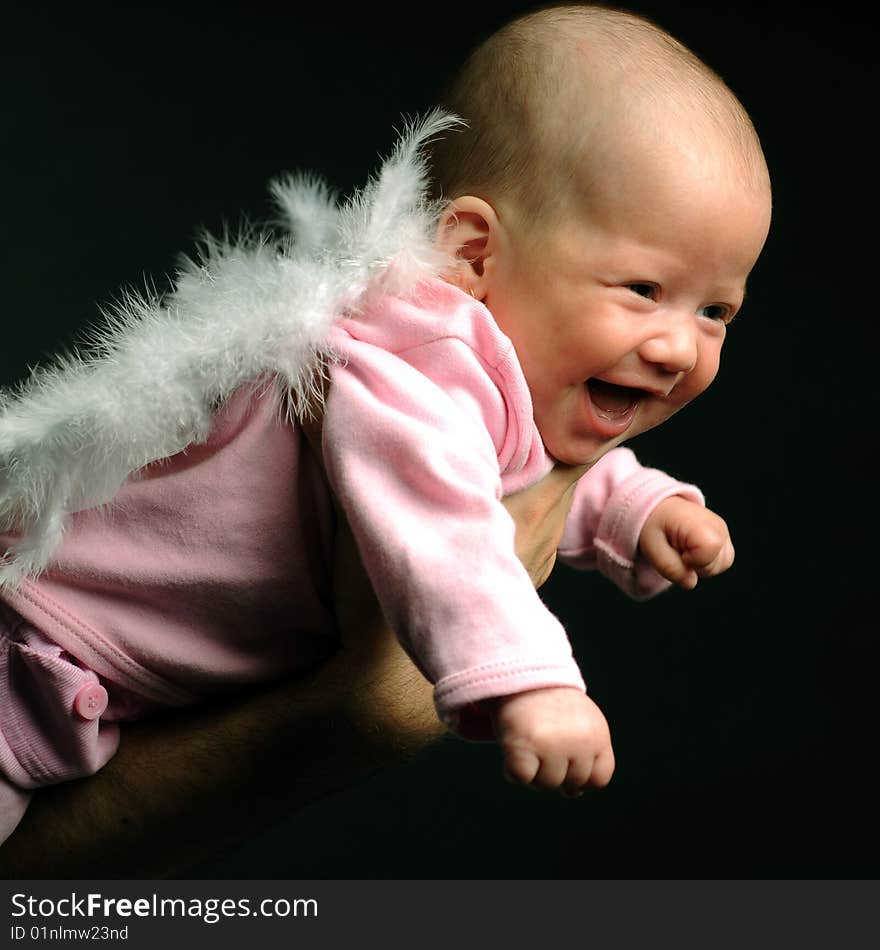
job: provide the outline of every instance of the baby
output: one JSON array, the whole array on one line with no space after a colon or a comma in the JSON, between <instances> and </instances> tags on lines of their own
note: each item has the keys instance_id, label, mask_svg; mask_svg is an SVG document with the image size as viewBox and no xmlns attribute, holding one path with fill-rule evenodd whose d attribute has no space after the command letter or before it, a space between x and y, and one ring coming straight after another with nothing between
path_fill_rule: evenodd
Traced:
<instances>
[{"instance_id":1,"label":"baby","mask_svg":"<svg viewBox=\"0 0 880 950\"><path fill-rule=\"evenodd\" d=\"M441 113L412 132L365 194L338 213L315 184L275 186L296 244L208 248L207 260L183 275L168 306L132 303L133 315L87 364L62 366L7 402L0 418L0 531L5 531L0 612L0 836L9 835L35 787L94 772L115 753L119 721L309 668L334 649L331 572L335 501L349 521L383 610L411 657L433 684L439 716L464 737L498 739L510 778L572 795L610 780L613 758L607 723L586 692L562 627L541 603L514 551L514 526L500 499L539 481L555 463L583 467L558 555L574 566L599 569L635 598L725 571L734 559L727 528L694 487L640 466L621 442L657 425L708 387L717 371L722 343L769 228L770 188L758 140L743 109L719 79L671 37L639 18L603 8L568 6L543 10L509 24L478 48L458 77L447 102L468 124L456 131ZM299 423L279 413L278 379L295 417L303 417L323 368L328 379L317 455ZM419 148L446 129L431 151L437 202L425 204ZM395 198L416 182L416 201Z\"/></svg>"}]
</instances>

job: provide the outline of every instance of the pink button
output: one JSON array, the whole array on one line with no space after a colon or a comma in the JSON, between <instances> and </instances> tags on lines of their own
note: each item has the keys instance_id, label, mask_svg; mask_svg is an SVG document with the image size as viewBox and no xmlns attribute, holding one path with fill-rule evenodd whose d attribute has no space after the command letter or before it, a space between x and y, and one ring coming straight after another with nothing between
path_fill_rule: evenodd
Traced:
<instances>
[{"instance_id":1,"label":"pink button","mask_svg":"<svg viewBox=\"0 0 880 950\"><path fill-rule=\"evenodd\" d=\"M108 695L106 689L98 683L91 683L81 688L77 694L73 703L76 713L85 720L94 720L102 715L108 705Z\"/></svg>"}]
</instances>

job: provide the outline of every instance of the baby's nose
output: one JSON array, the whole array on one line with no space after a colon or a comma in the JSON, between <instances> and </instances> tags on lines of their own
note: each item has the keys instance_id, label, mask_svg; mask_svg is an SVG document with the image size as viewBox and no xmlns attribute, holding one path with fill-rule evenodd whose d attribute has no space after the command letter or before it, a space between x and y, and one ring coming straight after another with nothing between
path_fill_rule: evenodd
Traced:
<instances>
[{"instance_id":1,"label":"baby's nose","mask_svg":"<svg viewBox=\"0 0 880 950\"><path fill-rule=\"evenodd\" d=\"M697 359L697 337L696 318L694 314L681 313L666 315L662 324L645 342L640 349L640 355L647 361L654 364L668 373L677 374L685 374L695 367Z\"/></svg>"}]
</instances>

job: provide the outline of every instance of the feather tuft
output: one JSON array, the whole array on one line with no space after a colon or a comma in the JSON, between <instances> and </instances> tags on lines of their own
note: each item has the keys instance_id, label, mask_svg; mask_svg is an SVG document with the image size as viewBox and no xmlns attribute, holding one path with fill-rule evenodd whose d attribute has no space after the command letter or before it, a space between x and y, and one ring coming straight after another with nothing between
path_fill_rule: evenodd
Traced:
<instances>
[{"instance_id":1,"label":"feather tuft","mask_svg":"<svg viewBox=\"0 0 880 950\"><path fill-rule=\"evenodd\" d=\"M303 418L320 407L327 364L336 357L327 341L332 324L376 293L406 294L422 279L442 273L451 261L434 247L433 234L438 209L426 199L428 173L423 148L435 136L462 123L457 117L436 109L420 121L408 122L393 152L373 179L341 206L323 181L307 174L282 177L269 186L287 234L281 241L248 227L235 236L202 234L195 258L182 258L172 291L165 296L126 289L106 314L103 329L91 332L80 349L35 372L14 391L0 392L0 530L16 537L0 560L0 588L17 586L25 576L37 576L49 563L73 512L109 503L124 482L141 468L207 439L216 408L245 382L278 381L281 411L289 418Z\"/></svg>"}]
</instances>

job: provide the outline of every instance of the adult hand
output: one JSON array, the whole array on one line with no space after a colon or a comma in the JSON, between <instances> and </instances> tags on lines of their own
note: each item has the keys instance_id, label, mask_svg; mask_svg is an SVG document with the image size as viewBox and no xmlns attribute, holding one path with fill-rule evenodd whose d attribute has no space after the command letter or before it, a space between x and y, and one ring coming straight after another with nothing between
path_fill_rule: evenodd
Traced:
<instances>
[{"instance_id":1,"label":"adult hand","mask_svg":"<svg viewBox=\"0 0 880 950\"><path fill-rule=\"evenodd\" d=\"M536 588L540 588L550 575L555 564L556 554L563 532L577 482L588 471L588 466L569 466L557 464L542 481L526 490L506 498L502 501L516 523L516 553L528 572Z\"/></svg>"}]
</instances>

